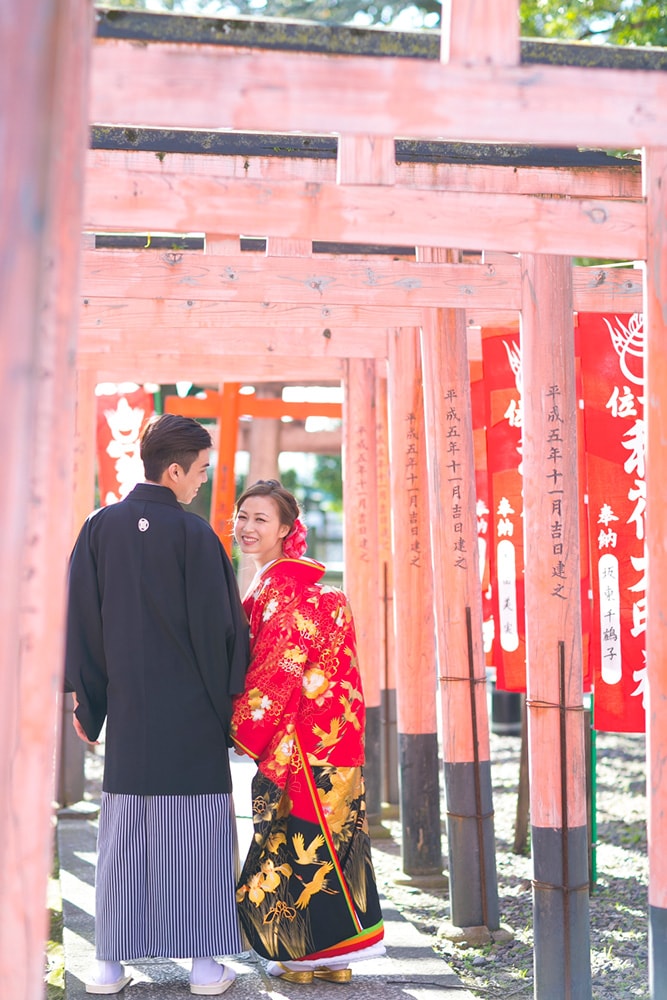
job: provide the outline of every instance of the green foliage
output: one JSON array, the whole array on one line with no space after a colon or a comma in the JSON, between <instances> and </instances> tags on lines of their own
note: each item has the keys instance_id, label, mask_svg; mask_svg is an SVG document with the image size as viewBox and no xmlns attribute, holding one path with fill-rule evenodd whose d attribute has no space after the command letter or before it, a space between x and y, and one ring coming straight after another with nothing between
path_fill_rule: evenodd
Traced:
<instances>
[{"instance_id":1,"label":"green foliage","mask_svg":"<svg viewBox=\"0 0 667 1000\"><path fill-rule=\"evenodd\" d=\"M325 506L329 509L342 510L342 464L340 455L317 455L313 484L315 489L322 493L325 498Z\"/></svg>"},{"instance_id":2,"label":"green foliage","mask_svg":"<svg viewBox=\"0 0 667 1000\"><path fill-rule=\"evenodd\" d=\"M288 468L283 471L281 471L280 478L281 483L286 489L295 494L299 494L299 488L300 484L297 472L294 468Z\"/></svg>"},{"instance_id":3,"label":"green foliage","mask_svg":"<svg viewBox=\"0 0 667 1000\"><path fill-rule=\"evenodd\" d=\"M667 45L667 2L648 3L643 0L570 0L564 3L557 0L521 0L521 30L523 36L573 40L624 45Z\"/></svg>"}]
</instances>

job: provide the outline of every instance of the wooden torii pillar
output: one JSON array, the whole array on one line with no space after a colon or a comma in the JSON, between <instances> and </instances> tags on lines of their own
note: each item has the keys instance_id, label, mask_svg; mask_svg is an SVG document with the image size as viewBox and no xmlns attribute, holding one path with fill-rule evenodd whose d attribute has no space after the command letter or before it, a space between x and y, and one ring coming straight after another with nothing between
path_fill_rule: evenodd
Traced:
<instances>
[{"instance_id":1,"label":"wooden torii pillar","mask_svg":"<svg viewBox=\"0 0 667 1000\"><path fill-rule=\"evenodd\" d=\"M396 659L398 750L401 822L404 872L411 877L438 876L442 870L436 693L436 659L433 605L433 582L429 535L429 498L425 425L418 329L403 328L390 331L388 381L392 518L392 548L394 563L394 624Z\"/></svg>"},{"instance_id":2,"label":"wooden torii pillar","mask_svg":"<svg viewBox=\"0 0 667 1000\"><path fill-rule=\"evenodd\" d=\"M421 336L426 416L430 507L434 512L431 523L438 670L441 693L444 770L447 810L451 921L457 927L485 926L491 931L497 930L500 922L495 857L489 730L486 691L486 668L482 637L482 607L477 532L474 446L465 314L460 310L425 310Z\"/></svg>"},{"instance_id":3,"label":"wooden torii pillar","mask_svg":"<svg viewBox=\"0 0 667 1000\"><path fill-rule=\"evenodd\" d=\"M371 832L379 827L381 816L381 727L380 686L381 682L379 584L376 423L375 366L372 359L349 359L345 384L343 459L345 587L354 614L359 659L366 709L365 752L365 777L367 814Z\"/></svg>"},{"instance_id":4,"label":"wooden torii pillar","mask_svg":"<svg viewBox=\"0 0 667 1000\"><path fill-rule=\"evenodd\" d=\"M366 710L365 771L368 820L372 830L380 831L382 784L381 741L381 685L379 575L379 544L378 519L375 366L373 359L348 359L346 366L343 464L345 585L355 615ZM337 180L338 184L391 185L395 180L394 140L361 135L341 135L338 140L337 163Z\"/></svg>"},{"instance_id":5,"label":"wooden torii pillar","mask_svg":"<svg viewBox=\"0 0 667 1000\"><path fill-rule=\"evenodd\" d=\"M381 675L380 685L381 727L382 788L383 800L387 805L396 807L399 802L397 743L395 641L393 625L393 558L391 542L391 502L386 363L376 364L375 398L377 423L376 428L378 540L378 605L380 609L380 653Z\"/></svg>"},{"instance_id":6,"label":"wooden torii pillar","mask_svg":"<svg viewBox=\"0 0 667 1000\"><path fill-rule=\"evenodd\" d=\"M74 396L74 356L84 162L88 134L87 103L92 10L87 0L35 1L2 6L0 14L0 93L4 94L0 194L2 225L0 233L0 314L3 342L0 376L2 388L4 457L9 471L0 501L2 575L0 669L0 975L15 996L31 1000L43 997L44 943L47 935L46 884L53 862L52 806L62 664L66 570L69 547Z\"/></svg>"},{"instance_id":7,"label":"wooden torii pillar","mask_svg":"<svg viewBox=\"0 0 667 1000\"><path fill-rule=\"evenodd\" d=\"M589 890L581 629L577 437L577 404L572 313L571 268L570 258L527 255L522 257L523 303L521 318L522 354L524 528L527 676L531 833L533 866L535 996L555 1000L587 1000L591 994L588 894Z\"/></svg>"},{"instance_id":8,"label":"wooden torii pillar","mask_svg":"<svg viewBox=\"0 0 667 1000\"><path fill-rule=\"evenodd\" d=\"M646 340L644 357L647 440L646 480L647 484L646 528L647 548L647 611L646 648L648 679L647 744L649 813L648 818L649 885L649 975L652 1000L665 1000L667 996L667 857L665 851L667 840L667 775L665 769L667 754L667 731L665 707L667 703L667 627L665 620L664 602L667 591L667 506L665 502L665 483L667 479L667 252L667 147L644 150L644 180L647 197L648 244L645 283L646 314L645 319Z\"/></svg>"}]
</instances>

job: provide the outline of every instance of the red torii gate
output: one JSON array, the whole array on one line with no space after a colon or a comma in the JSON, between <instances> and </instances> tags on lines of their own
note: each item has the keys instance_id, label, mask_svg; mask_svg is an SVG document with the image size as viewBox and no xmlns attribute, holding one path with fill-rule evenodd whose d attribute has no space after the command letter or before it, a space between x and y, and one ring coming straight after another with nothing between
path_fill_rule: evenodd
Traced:
<instances>
[{"instance_id":1,"label":"red torii gate","mask_svg":"<svg viewBox=\"0 0 667 1000\"><path fill-rule=\"evenodd\" d=\"M335 403L308 403L286 402L281 399L263 399L239 394L239 384L226 382L220 392L206 391L204 398L169 396L165 397L165 411L192 417L196 419L207 418L217 419L220 428L210 521L227 550L231 550L231 539L229 525L232 517L235 499L234 465L237 443L237 422L240 417L245 416L269 419L278 419L285 416L304 420L310 416L342 417L342 405Z\"/></svg>"},{"instance_id":2,"label":"red torii gate","mask_svg":"<svg viewBox=\"0 0 667 1000\"><path fill-rule=\"evenodd\" d=\"M544 232L539 221L557 218L535 203L530 221L512 230L507 229L520 202L493 198L497 208L495 233L486 232L478 217L469 216L471 208L479 213L480 197L430 199L440 221L446 211L453 224L446 234L451 243L463 245L467 212L468 233L475 243L500 249L510 230L525 254L548 251L610 252L610 234L629 256L648 260L646 275L646 311L649 334L647 357L651 390L649 397L649 443L650 463L648 541L650 553L658 554L662 549L664 535L661 497L662 465L666 460L660 449L662 439L660 401L664 386L664 302L666 243L664 227L667 156L659 145L659 136L665 134L665 82L638 71L623 79L623 71L571 71L566 67L554 67L531 78L525 69L517 69L516 5L506 0L493 7L499 21L487 22L498 30L490 33L475 31L476 4L456 9L448 39L449 65L416 70L414 66L389 69L390 60L374 60L369 75L360 57L346 65L345 86L350 88L341 94L332 83L326 58L308 56L303 59L282 55L254 56L232 53L224 65L232 70L226 76L225 122L247 128L268 127L277 108L261 96L259 102L252 99L266 79L281 100L282 124L287 130L314 127L351 132L370 129L383 135L414 134L468 135L472 138L509 140L605 142L611 145L653 145L645 155L646 203L624 205L576 204L559 216L567 223L555 235ZM664 662L664 639L656 606L665 560L651 561L651 586L649 602L655 608L648 631L647 649L653 701L657 699L666 686L661 666ZM172 54L165 48L157 62L149 47L143 66L136 50L127 50L127 62L135 64L139 73L147 72L146 90L137 89L135 80L130 88L133 106L146 124L154 113L160 116L159 102L146 114L152 95L151 81L160 79L155 70L167 67ZM521 266L526 293L521 303L529 338L543 318L531 304L530 289L543 286L550 273L558 275L563 288L570 282L554 262L546 265L526 257ZM417 237L414 242L425 246L442 244L443 236L422 214L423 197L399 197L397 201ZM651 918L654 941L664 936L667 884L655 846L651 848L652 883ZM7 897L15 900L16 912L26 912L21 892L10 897L17 870L38 875L49 867L45 864L17 865L13 861L21 851L13 840L2 858L2 885ZM267 223L278 236L304 232L312 221L302 212L289 217L289 208L299 207L287 188L275 188L284 199L285 214L278 212ZM207 101L214 92L214 87L183 95L183 121L190 126L215 127ZM655 762L656 784L652 791L652 845L659 841L664 819L659 806L667 792L658 779L661 744L660 730L650 727L649 740ZM365 185L366 202L371 210L367 216L369 234L404 234L383 210L383 198L376 197L371 186ZM71 1L43 30L60 27L69 31L67 38L81 38L84 31L81 5ZM533 821L537 831L563 827L564 816L557 804L534 800ZM36 95L45 90L26 90L22 106L16 105L10 123L16 132L20 132L18 113L26 121L35 122L36 116L25 112L43 106ZM14 939L1 937L0 964L16 970L18 950ZM3 734L30 731L25 717L13 714L14 698L7 699L9 726L0 729ZM667 980L662 974L665 958L664 949L655 946L653 956L654 990ZM282 80L282 89L298 94L303 80L309 78L309 104L280 95L274 81ZM538 981L548 990L553 970L537 948ZM16 520L16 497L12 493L7 501L9 516L4 523L18 524L21 539L23 519ZM334 211L339 207L343 216L357 203L345 195L328 203ZM440 97L448 84L456 95L465 116ZM257 203L259 188L238 208L248 218ZM124 89L107 86L100 88L105 100L122 99ZM562 705L576 707L577 694L576 683L561 698ZM74 60L74 65L61 67L61 80L72 79L66 73L81 72L82 62ZM96 92L95 119L115 121L112 109L100 117L101 103ZM39 660L24 660L29 676L40 677ZM574 820L575 829L580 829L576 794L567 820ZM569 94L572 114L565 116L554 113ZM539 368L536 357L533 382L537 388L548 374ZM10 793L18 787L16 773L2 777ZM532 433L539 439L539 400L536 400ZM10 27L27 34L28 21L15 20ZM209 79L216 80L219 69L211 59L208 64ZM52 575L58 562L56 552L45 564ZM17 564L17 550L9 551L8 569ZM42 188L46 204L56 204L48 188ZM35 241L26 240L32 251L33 274L36 266ZM4 313L16 307L14 298L3 301ZM534 768L541 766L536 743L532 755ZM335 194L329 191L318 203L322 212L327 208L326 198ZM1 761L9 760L8 744L3 741ZM563 344L566 324L560 323L559 352ZM13 344L13 355L7 358L7 372L15 370L9 362L18 355ZM55 493L65 501L68 489L55 487ZM604 108L612 105L614 110L613 121L604 115ZM30 424L19 439L30 444ZM422 100L429 90L439 96L437 101ZM3 662L12 663L13 650L10 644ZM62 529L54 535L60 542L60 554L64 552ZM582 927L582 914L576 914L574 932ZM29 971L38 963L28 960L19 966ZM575 789L574 785L565 789L563 806ZM561 967L553 987L558 990L562 984ZM616 88L614 101L609 102L608 87ZM69 14L80 15L73 26L67 20ZM516 86L517 81L532 85L532 91ZM545 701L553 704L552 692L544 691ZM32 161L27 157L19 162L21 170ZM58 331L71 329L64 318ZM350 232L344 225L335 230L338 234ZM143 108L137 100L137 95L148 100ZM6 605L10 612L15 606L15 599ZM67 220L77 222L76 210ZM373 210L381 222L372 223ZM543 320L550 329L551 314ZM23 753L10 759L24 760ZM630 96L622 92L627 83ZM26 300L32 303L36 298L27 295ZM576 650L570 654L576 665ZM25 548L19 556L23 565ZM581 223L582 243L578 244ZM215 113L221 114L218 101ZM231 93L230 79L236 89ZM45 784L46 767L41 780ZM636 110L641 100L641 114ZM538 472L538 462L531 471ZM317 126L313 112L317 109ZM143 221L133 227L141 229Z\"/></svg>"}]
</instances>

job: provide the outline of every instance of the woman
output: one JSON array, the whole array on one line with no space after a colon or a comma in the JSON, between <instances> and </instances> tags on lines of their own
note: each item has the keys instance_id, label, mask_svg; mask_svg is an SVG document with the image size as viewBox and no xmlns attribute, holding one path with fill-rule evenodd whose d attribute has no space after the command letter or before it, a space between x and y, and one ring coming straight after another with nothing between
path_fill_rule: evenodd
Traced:
<instances>
[{"instance_id":1,"label":"woman","mask_svg":"<svg viewBox=\"0 0 667 1000\"><path fill-rule=\"evenodd\" d=\"M292 982L311 982L314 978L343 983L351 978L350 962L384 954L382 919L373 870L365 810L363 776L365 711L357 662L354 623L344 593L319 583L325 567L304 558L306 533L295 498L275 480L258 481L241 495L235 507L234 536L242 551L252 559L257 571L243 604L250 621L252 658L243 695L235 699L231 733L238 750L256 759L259 768L253 782L254 838L236 890L241 921L253 948L270 961L268 972Z\"/></svg>"}]
</instances>

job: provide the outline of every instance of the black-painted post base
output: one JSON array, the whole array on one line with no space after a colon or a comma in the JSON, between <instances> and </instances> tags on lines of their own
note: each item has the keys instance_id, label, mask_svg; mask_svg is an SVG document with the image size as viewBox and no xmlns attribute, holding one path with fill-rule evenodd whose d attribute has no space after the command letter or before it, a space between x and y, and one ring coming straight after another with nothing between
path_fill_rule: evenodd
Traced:
<instances>
[{"instance_id":1,"label":"black-painted post base","mask_svg":"<svg viewBox=\"0 0 667 1000\"><path fill-rule=\"evenodd\" d=\"M563 829L531 827L534 868L534 950L535 996L558 1000L590 1000L592 994L590 958L588 848L588 827L570 828L567 839L568 893L563 891L564 853Z\"/></svg>"},{"instance_id":2,"label":"black-painted post base","mask_svg":"<svg viewBox=\"0 0 667 1000\"><path fill-rule=\"evenodd\" d=\"M446 763L444 769L447 811L451 923L458 927L486 926L490 930L497 930L500 925L495 850L490 761L479 762L480 819L478 815L474 763Z\"/></svg>"},{"instance_id":3,"label":"black-painted post base","mask_svg":"<svg viewBox=\"0 0 667 1000\"><path fill-rule=\"evenodd\" d=\"M366 707L365 748L365 757L364 772L366 796L366 809L369 826L376 826L380 824L381 818L382 787L381 744L381 707Z\"/></svg>"},{"instance_id":4,"label":"black-painted post base","mask_svg":"<svg viewBox=\"0 0 667 1000\"><path fill-rule=\"evenodd\" d=\"M398 743L396 693L396 689L384 689L381 693L381 726L383 777L383 783L382 787L383 801L396 806L400 799L399 782Z\"/></svg>"},{"instance_id":5,"label":"black-painted post base","mask_svg":"<svg viewBox=\"0 0 667 1000\"><path fill-rule=\"evenodd\" d=\"M442 857L440 819L440 802L438 748L437 734L398 734L401 818L403 842L403 870L407 875L416 876L442 873Z\"/></svg>"},{"instance_id":6,"label":"black-painted post base","mask_svg":"<svg viewBox=\"0 0 667 1000\"><path fill-rule=\"evenodd\" d=\"M649 905L649 983L651 1000L667 1000L667 909Z\"/></svg>"}]
</instances>

